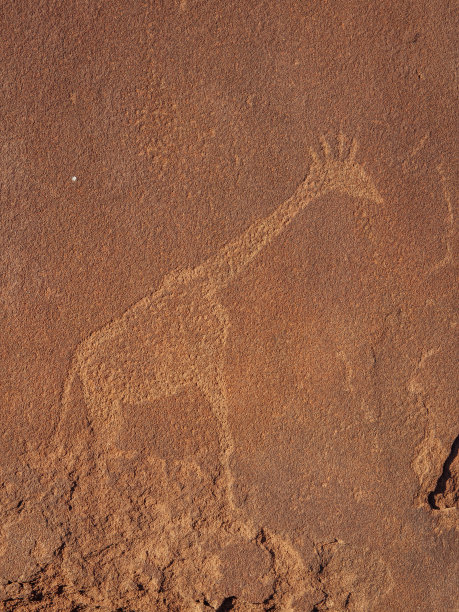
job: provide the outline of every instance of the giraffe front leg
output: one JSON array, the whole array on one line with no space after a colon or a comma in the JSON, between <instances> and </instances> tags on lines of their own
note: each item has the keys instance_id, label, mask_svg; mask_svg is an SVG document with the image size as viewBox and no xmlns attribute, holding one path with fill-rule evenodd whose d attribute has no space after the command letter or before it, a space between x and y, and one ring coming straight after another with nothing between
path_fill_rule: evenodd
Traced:
<instances>
[{"instance_id":1,"label":"giraffe front leg","mask_svg":"<svg viewBox=\"0 0 459 612\"><path fill-rule=\"evenodd\" d=\"M92 434L92 443L88 449L92 454L100 477L106 486L110 487L110 459L116 454L117 446L117 442L121 431L123 414L122 413L122 402L107 393L101 393L95 384L89 384L86 379L83 384L84 390L85 402L88 409L88 419Z\"/></svg>"},{"instance_id":2,"label":"giraffe front leg","mask_svg":"<svg viewBox=\"0 0 459 612\"><path fill-rule=\"evenodd\" d=\"M230 461L234 448L234 444L228 421L228 400L226 386L223 379L222 367L216 367L206 371L206 375L199 380L198 385L210 403L212 411L217 422L220 460L220 472L217 479L219 485L224 493L227 505L232 509L235 507L233 496L233 478L230 466Z\"/></svg>"},{"instance_id":3,"label":"giraffe front leg","mask_svg":"<svg viewBox=\"0 0 459 612\"><path fill-rule=\"evenodd\" d=\"M105 463L117 452L117 444L122 426L122 406L120 401L111 399L103 398L99 403L94 414L94 419L92 424L95 446L100 454L104 458Z\"/></svg>"},{"instance_id":4,"label":"giraffe front leg","mask_svg":"<svg viewBox=\"0 0 459 612\"><path fill-rule=\"evenodd\" d=\"M234 534L237 533L252 541L256 536L257 531L252 521L247 517L237 505L234 498L234 478L230 463L234 448L234 440L229 426L228 415L229 403L221 367L208 370L208 376L199 382L199 386L211 404L213 413L217 421L220 451L220 472L216 480L216 484L223 499L223 514L228 530Z\"/></svg>"}]
</instances>

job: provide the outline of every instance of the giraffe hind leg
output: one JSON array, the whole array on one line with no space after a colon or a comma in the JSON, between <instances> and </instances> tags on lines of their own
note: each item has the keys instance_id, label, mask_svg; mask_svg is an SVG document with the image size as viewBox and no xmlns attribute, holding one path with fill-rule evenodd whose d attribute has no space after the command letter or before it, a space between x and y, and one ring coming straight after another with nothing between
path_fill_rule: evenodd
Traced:
<instances>
[{"instance_id":1,"label":"giraffe hind leg","mask_svg":"<svg viewBox=\"0 0 459 612\"><path fill-rule=\"evenodd\" d=\"M220 370L216 370L206 379L205 383L199 385L212 406L212 410L216 418L219 430L220 458L221 471L217 484L224 503L223 515L231 533L239 534L249 540L256 538L257 530L253 522L238 507L234 499L234 478L231 470L230 461L234 448L234 443L228 421L228 402L226 390Z\"/></svg>"},{"instance_id":2,"label":"giraffe hind leg","mask_svg":"<svg viewBox=\"0 0 459 612\"><path fill-rule=\"evenodd\" d=\"M210 403L212 411L216 419L218 430L218 436L220 455L220 467L221 471L220 480L222 486L229 505L232 510L234 507L233 492L233 479L230 467L230 459L234 449L234 442L230 430L228 420L228 402L226 388L221 373L221 369L217 369L203 380L199 382L199 386Z\"/></svg>"}]
</instances>

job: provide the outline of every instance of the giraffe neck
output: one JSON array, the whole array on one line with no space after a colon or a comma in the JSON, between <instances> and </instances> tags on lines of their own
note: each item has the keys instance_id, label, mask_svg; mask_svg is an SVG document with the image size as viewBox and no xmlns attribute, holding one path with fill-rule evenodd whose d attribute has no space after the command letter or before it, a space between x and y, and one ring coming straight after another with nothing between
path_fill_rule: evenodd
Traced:
<instances>
[{"instance_id":1,"label":"giraffe neck","mask_svg":"<svg viewBox=\"0 0 459 612\"><path fill-rule=\"evenodd\" d=\"M224 285L236 276L267 246L271 243L273 239L289 226L299 212L309 204L319 193L321 185L313 185L305 181L295 192L292 196L281 204L267 217L251 225L243 234L226 245L213 257L196 268L193 272L199 276L205 275L214 286L220 286Z\"/></svg>"}]
</instances>

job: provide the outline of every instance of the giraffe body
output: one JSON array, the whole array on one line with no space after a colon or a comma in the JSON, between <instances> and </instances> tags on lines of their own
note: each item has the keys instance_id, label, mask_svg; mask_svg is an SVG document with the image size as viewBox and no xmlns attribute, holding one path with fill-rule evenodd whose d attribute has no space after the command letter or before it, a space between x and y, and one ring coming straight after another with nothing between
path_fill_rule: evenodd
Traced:
<instances>
[{"instance_id":1,"label":"giraffe body","mask_svg":"<svg viewBox=\"0 0 459 612\"><path fill-rule=\"evenodd\" d=\"M241 273L261 251L274 240L313 199L332 190L381 202L381 198L372 181L361 165L355 162L356 142L352 141L347 152L344 136L339 134L339 153L335 157L326 141L322 139L324 158L311 151L313 162L306 178L291 197L277 207L268 217L251 225L243 234L226 245L214 256L194 268L171 272L164 279L161 287L132 306L123 315L92 334L77 347L64 388L62 399L64 412L68 409L72 384L76 376L80 377L86 402L92 411L92 418L99 414L106 421L110 408L121 403L145 403L173 395L192 384L197 385L208 398L227 440L229 435L226 419L228 410L226 390L223 378L224 350L228 334L229 317L218 297L219 290Z\"/></svg>"},{"instance_id":2,"label":"giraffe body","mask_svg":"<svg viewBox=\"0 0 459 612\"><path fill-rule=\"evenodd\" d=\"M233 479L230 467L233 441L228 422L228 398L224 378L225 346L228 338L229 316L219 298L219 290L238 275L312 200L332 190L370 199L379 203L381 199L373 183L362 167L354 161L356 147L354 140L347 155L343 138L340 134L338 158L334 157L327 143L323 141L324 160L312 151L313 161L308 176L291 197L280 205L267 218L253 224L240 236L221 249L216 255L195 268L172 272L165 277L159 289L139 301L118 318L92 334L77 347L64 387L62 397L63 415L70 409L73 385L76 378L80 379L91 422L106 452L113 448L123 420L123 406L150 403L175 394L192 386L199 387L209 402L218 425L221 469L219 479L227 523L233 530L254 541L258 531L249 519L243 519L233 497ZM290 570L299 563L289 545L270 535L272 557L283 560L285 567L279 585L279 609L288 610L293 599L302 595L299 588L292 592Z\"/></svg>"},{"instance_id":3,"label":"giraffe body","mask_svg":"<svg viewBox=\"0 0 459 612\"><path fill-rule=\"evenodd\" d=\"M96 332L80 345L77 352L77 360L79 364L79 374L88 392L98 394L108 399L136 404L154 401L162 397L173 395L190 384L199 384L204 374L219 358L225 342L228 319L214 292L209 289L207 281L196 279L189 284L179 280L176 286L170 288L163 286L156 292L131 307L122 317Z\"/></svg>"}]
</instances>

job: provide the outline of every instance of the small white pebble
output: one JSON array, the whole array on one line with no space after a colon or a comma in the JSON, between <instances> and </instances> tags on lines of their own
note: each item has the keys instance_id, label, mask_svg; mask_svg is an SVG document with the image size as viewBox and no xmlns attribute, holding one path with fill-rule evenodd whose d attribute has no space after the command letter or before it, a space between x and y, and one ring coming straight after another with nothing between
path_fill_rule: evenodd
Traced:
<instances>
[{"instance_id":1,"label":"small white pebble","mask_svg":"<svg viewBox=\"0 0 459 612\"><path fill-rule=\"evenodd\" d=\"M77 178L76 176L72 176L72 182L76 182Z\"/></svg>"}]
</instances>

